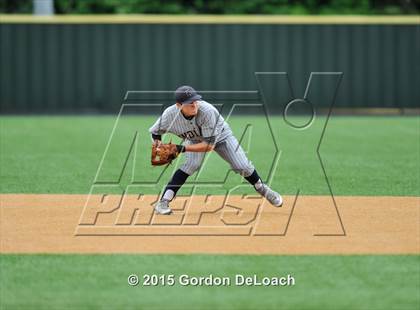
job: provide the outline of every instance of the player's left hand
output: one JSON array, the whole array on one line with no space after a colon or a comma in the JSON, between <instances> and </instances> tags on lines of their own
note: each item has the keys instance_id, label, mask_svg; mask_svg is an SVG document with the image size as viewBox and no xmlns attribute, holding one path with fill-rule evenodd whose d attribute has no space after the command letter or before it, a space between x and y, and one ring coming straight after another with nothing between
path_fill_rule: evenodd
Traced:
<instances>
[{"instance_id":1,"label":"player's left hand","mask_svg":"<svg viewBox=\"0 0 420 310\"><path fill-rule=\"evenodd\" d=\"M169 143L167 144L161 143L159 144L155 143L152 145L152 149L151 164L154 166L165 165L170 163L179 155L180 151L176 144Z\"/></svg>"}]
</instances>

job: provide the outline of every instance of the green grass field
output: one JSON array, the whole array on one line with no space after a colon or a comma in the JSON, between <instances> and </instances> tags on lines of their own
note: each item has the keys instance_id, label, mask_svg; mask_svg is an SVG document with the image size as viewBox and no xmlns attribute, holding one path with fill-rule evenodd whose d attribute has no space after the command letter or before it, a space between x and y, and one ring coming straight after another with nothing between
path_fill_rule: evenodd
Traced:
<instances>
[{"instance_id":1,"label":"green grass field","mask_svg":"<svg viewBox=\"0 0 420 310\"><path fill-rule=\"evenodd\" d=\"M1 149L1 193L88 193L115 122L115 117L1 117L0 145ZM320 150L327 174L335 195L381 195L420 196L420 160L420 117L331 117ZM270 120L281 154L272 184L274 188L285 194L294 194L299 187L302 194L329 194L316 152L325 118L318 118L310 130L302 131L290 130L278 117ZM163 168L151 168L150 163L150 139L146 129L153 124L154 118L125 117L119 123L98 179L116 181L136 130L140 133L136 159L135 180L139 182L157 179ZM247 122L253 125L250 141L245 136L243 147L250 145L248 155L264 179L268 176L275 150L263 117L236 117L229 122L238 140ZM229 166L216 155L212 154L208 164L198 181L222 181L221 171L227 172ZM230 188L242 181L240 177L232 175L227 180L226 187ZM172 174L172 165L162 177L158 184L164 185Z\"/></svg>"},{"instance_id":2,"label":"green grass field","mask_svg":"<svg viewBox=\"0 0 420 310\"><path fill-rule=\"evenodd\" d=\"M416 309L419 303L419 274L420 258L415 256L219 256L195 255L191 256L175 255L171 256L155 255L9 255L1 256L2 282L1 299L5 308L28 308L35 309L50 308L62 309L66 308L113 309L168 308L175 306L180 309L192 308L197 309L384 309ZM142 286L130 287L127 283L127 276L134 273L140 276L146 274L174 274L176 278L183 273L196 276L212 274L216 276L228 276L232 277L236 274L267 276L291 274L295 279L295 285L287 287L258 287L242 286L216 287L164 286Z\"/></svg>"},{"instance_id":3,"label":"green grass field","mask_svg":"<svg viewBox=\"0 0 420 310\"><path fill-rule=\"evenodd\" d=\"M268 256L182 255L3 255L1 259L0 309L70 309L191 308L276 309L418 309L420 305L420 255L370 256ZM1 193L88 193L115 121L112 116L60 117L0 117L0 161ZM420 196L420 117L333 117L329 122L320 151L334 195L379 195ZM283 126L280 118L272 119L272 127L282 153L272 184L284 194L294 194L299 187L303 194L329 194L315 153L325 117L317 119L311 129L299 132ZM130 287L127 283L127 276L132 273L205 275L209 274L233 276L237 274L268 276L291 274L296 278L296 285L292 287L170 287ZM154 119L127 117L121 120L99 175L101 180L114 180L119 173L135 131L139 133L136 164L126 170L132 170L136 181L157 176L161 170L152 170L148 164L150 143L146 131ZM240 136L243 125L249 122L253 124L248 151L250 157L264 178L268 175L273 147L263 118L245 117L231 119L231 126L236 135ZM208 167L200 180L219 180L221 172L229 168L219 158L209 158ZM241 180L235 176L229 176L225 185L228 189ZM163 185L172 173L168 169L160 181Z\"/></svg>"}]
</instances>

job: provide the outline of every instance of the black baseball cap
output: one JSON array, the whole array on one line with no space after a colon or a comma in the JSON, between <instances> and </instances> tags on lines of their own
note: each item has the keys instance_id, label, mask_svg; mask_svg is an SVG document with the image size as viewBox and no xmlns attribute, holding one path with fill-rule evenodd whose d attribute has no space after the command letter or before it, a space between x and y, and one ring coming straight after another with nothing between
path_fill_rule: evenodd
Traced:
<instances>
[{"instance_id":1,"label":"black baseball cap","mask_svg":"<svg viewBox=\"0 0 420 310\"><path fill-rule=\"evenodd\" d=\"M202 98L202 96L197 93L195 89L190 86L181 86L176 89L175 93L175 97L176 101L177 102L181 104L189 104L193 102Z\"/></svg>"}]
</instances>

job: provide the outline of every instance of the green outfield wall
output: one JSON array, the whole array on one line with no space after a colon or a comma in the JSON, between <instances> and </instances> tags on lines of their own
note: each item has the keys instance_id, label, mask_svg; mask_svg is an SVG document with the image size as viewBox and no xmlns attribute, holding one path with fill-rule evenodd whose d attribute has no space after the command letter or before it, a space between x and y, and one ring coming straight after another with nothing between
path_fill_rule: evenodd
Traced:
<instances>
[{"instance_id":1,"label":"green outfield wall","mask_svg":"<svg viewBox=\"0 0 420 310\"><path fill-rule=\"evenodd\" d=\"M147 19L77 18L34 19L30 17L14 19L2 16L0 26L0 100L2 113L117 112L127 90L172 90L182 84L190 84L199 90L221 90L250 91L259 89L254 72L287 72L296 97L302 97L311 72L343 72L342 80L335 105L342 108L363 107L412 108L420 106L420 70L418 58L420 54L420 22L415 19L345 19L276 18L266 19L200 19L196 16L191 19L180 17L169 19ZM326 108L332 102L322 99L328 97L332 90L327 86L317 89L317 105ZM276 97L276 92L282 89L271 82L272 94L268 102L275 111L282 107Z\"/></svg>"}]
</instances>

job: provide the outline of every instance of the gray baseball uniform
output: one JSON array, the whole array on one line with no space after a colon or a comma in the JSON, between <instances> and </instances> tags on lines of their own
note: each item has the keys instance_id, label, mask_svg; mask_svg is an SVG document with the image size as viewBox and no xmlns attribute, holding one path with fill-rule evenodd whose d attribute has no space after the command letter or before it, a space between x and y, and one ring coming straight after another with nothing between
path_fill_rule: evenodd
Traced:
<instances>
[{"instance_id":1,"label":"gray baseball uniform","mask_svg":"<svg viewBox=\"0 0 420 310\"><path fill-rule=\"evenodd\" d=\"M213 143L215 146L214 150L225 160L228 162L234 171L246 177L252 174L254 170L254 166L248 159L242 148L237 140L234 136L229 126L216 108L209 103L203 100L199 100L198 112L192 119L186 119L175 104L165 109L162 115L148 131L155 135L161 135L165 133L172 133L183 139L183 144L193 144L205 141ZM205 152L185 152L185 161L180 169L189 175L191 175L200 168L205 155Z\"/></svg>"}]
</instances>

